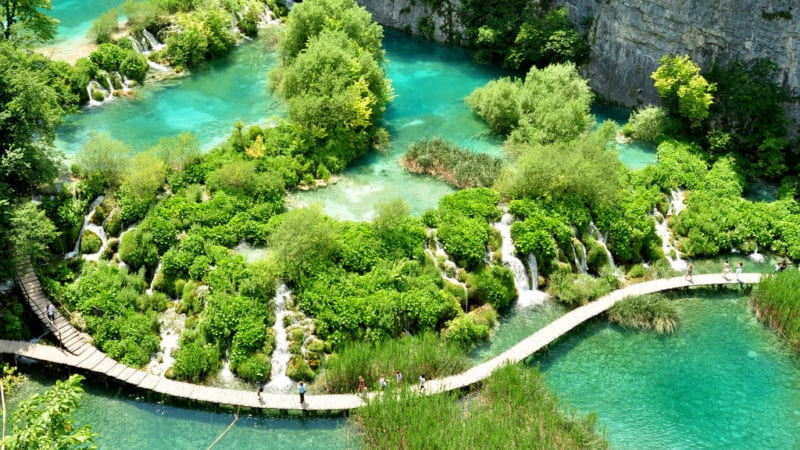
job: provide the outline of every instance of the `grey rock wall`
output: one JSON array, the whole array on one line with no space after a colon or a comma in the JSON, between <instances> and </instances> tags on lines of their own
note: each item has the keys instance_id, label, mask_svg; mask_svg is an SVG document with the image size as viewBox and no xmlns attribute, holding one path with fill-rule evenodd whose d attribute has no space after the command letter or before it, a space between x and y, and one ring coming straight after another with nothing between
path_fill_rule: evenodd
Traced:
<instances>
[{"instance_id":1,"label":"grey rock wall","mask_svg":"<svg viewBox=\"0 0 800 450\"><path fill-rule=\"evenodd\" d=\"M800 0L554 0L554 6L567 6L574 23L591 23L589 30L592 60L582 69L593 89L608 100L629 106L660 102L650 77L657 67L659 58L666 54L686 54L704 69L708 69L714 61L724 64L735 58L747 61L757 58L767 58L778 64L781 72L777 80L793 96L800 97ZM366 7L377 21L387 26L411 31L420 35L418 27L421 19L429 18L436 24L435 40L446 41L448 33L460 29L455 14L459 0L450 0L451 7L436 12L420 0L357 0L359 4ZM800 105L794 104L789 106L792 117L800 118Z\"/></svg>"}]
</instances>

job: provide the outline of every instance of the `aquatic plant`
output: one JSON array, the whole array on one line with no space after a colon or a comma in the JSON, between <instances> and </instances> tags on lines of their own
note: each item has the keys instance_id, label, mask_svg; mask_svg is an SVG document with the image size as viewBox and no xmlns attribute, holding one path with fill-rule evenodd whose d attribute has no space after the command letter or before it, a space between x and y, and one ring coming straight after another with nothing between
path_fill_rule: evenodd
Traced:
<instances>
[{"instance_id":1,"label":"aquatic plant","mask_svg":"<svg viewBox=\"0 0 800 450\"><path fill-rule=\"evenodd\" d=\"M752 295L751 302L756 312L757 317L774 331L783 337L795 351L800 351L800 272L793 270L785 270L773 276L763 277Z\"/></svg>"},{"instance_id":2,"label":"aquatic plant","mask_svg":"<svg viewBox=\"0 0 800 450\"><path fill-rule=\"evenodd\" d=\"M558 398L549 391L538 369L527 369L517 364L496 370L486 381L478 394L460 398L458 393L420 396L405 390L398 395L386 395L354 413L353 420L360 432L358 436L360 446L364 448L500 448L506 449L523 448L607 448L604 436L596 431L594 415L578 416L563 407Z\"/></svg>"},{"instance_id":3,"label":"aquatic plant","mask_svg":"<svg viewBox=\"0 0 800 450\"><path fill-rule=\"evenodd\" d=\"M651 329L660 334L670 334L674 332L678 324L679 314L678 308L662 294L650 294L641 296L629 297L613 305L608 311L608 319L623 328L630 329Z\"/></svg>"},{"instance_id":4,"label":"aquatic plant","mask_svg":"<svg viewBox=\"0 0 800 450\"><path fill-rule=\"evenodd\" d=\"M488 187L492 186L502 170L504 163L502 159L483 153L475 153L470 150L451 143L440 137L435 137L429 140L423 139L411 144L401 160L401 164L409 171L416 174L428 174L441 179L452 186L460 189L478 187Z\"/></svg>"},{"instance_id":5,"label":"aquatic plant","mask_svg":"<svg viewBox=\"0 0 800 450\"><path fill-rule=\"evenodd\" d=\"M347 342L325 361L323 377L321 383L325 390L332 393L354 392L358 385L358 377L363 376L369 386L376 386L381 374L388 376L399 370L410 381L422 374L429 378L441 377L461 372L469 366L469 361L459 346L447 343L439 339L432 333L423 333L413 337L409 335L396 339L388 339L375 343L362 340Z\"/></svg>"}]
</instances>

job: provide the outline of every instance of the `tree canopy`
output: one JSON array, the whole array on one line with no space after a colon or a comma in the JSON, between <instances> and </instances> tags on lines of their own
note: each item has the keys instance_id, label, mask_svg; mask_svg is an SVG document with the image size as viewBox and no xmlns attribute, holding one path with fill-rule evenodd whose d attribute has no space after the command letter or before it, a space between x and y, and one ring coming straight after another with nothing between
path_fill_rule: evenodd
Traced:
<instances>
[{"instance_id":1,"label":"tree canopy","mask_svg":"<svg viewBox=\"0 0 800 450\"><path fill-rule=\"evenodd\" d=\"M709 115L709 110L713 101L713 94L716 90L716 84L710 83L701 75L699 66L690 60L689 55L675 56L664 55L659 61L659 68L651 75L655 82L655 86L660 95L671 107L688 120L692 127L699 127Z\"/></svg>"},{"instance_id":2,"label":"tree canopy","mask_svg":"<svg viewBox=\"0 0 800 450\"><path fill-rule=\"evenodd\" d=\"M0 31L5 41L12 41L31 40L35 42L43 42L53 39L57 30L58 20L49 16L44 12L52 9L51 0L0 0Z\"/></svg>"}]
</instances>

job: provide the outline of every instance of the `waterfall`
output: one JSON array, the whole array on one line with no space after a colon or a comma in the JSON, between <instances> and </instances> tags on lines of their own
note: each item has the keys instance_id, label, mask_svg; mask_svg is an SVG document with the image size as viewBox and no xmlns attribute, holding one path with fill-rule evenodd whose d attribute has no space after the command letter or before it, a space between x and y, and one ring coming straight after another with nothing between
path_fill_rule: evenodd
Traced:
<instances>
[{"instance_id":1,"label":"waterfall","mask_svg":"<svg viewBox=\"0 0 800 450\"><path fill-rule=\"evenodd\" d=\"M528 256L528 263L530 274L531 288L534 290L538 290L538 265L537 260L534 253L531 252Z\"/></svg>"},{"instance_id":2,"label":"waterfall","mask_svg":"<svg viewBox=\"0 0 800 450\"><path fill-rule=\"evenodd\" d=\"M141 43L143 42L138 41L134 38L131 36L127 36L127 39L132 43L134 50L141 54L144 54L147 50L146 46Z\"/></svg>"},{"instance_id":3,"label":"waterfall","mask_svg":"<svg viewBox=\"0 0 800 450\"><path fill-rule=\"evenodd\" d=\"M165 44L159 42L157 38L153 35L146 29L142 29L142 35L143 39L147 44L151 52L152 51L156 51L160 50L165 47Z\"/></svg>"},{"instance_id":4,"label":"waterfall","mask_svg":"<svg viewBox=\"0 0 800 450\"><path fill-rule=\"evenodd\" d=\"M288 392L293 386L293 381L286 375L286 371L291 355L289 351L289 344L285 327L283 323L283 318L287 315L286 302L291 297L291 292L285 284L281 284L278 288L274 299L275 311L275 315L276 319L273 328L275 332L275 347L272 354L270 382L264 388L274 392Z\"/></svg>"},{"instance_id":5,"label":"waterfall","mask_svg":"<svg viewBox=\"0 0 800 450\"><path fill-rule=\"evenodd\" d=\"M161 270L162 268L162 263L160 259L159 262L154 272L152 279L148 288L146 291L147 296L148 295L152 295L153 293L153 287L157 276Z\"/></svg>"},{"instance_id":6,"label":"waterfall","mask_svg":"<svg viewBox=\"0 0 800 450\"><path fill-rule=\"evenodd\" d=\"M170 69L168 67L149 60L148 59L147 63L150 68L158 72L162 72L167 71Z\"/></svg>"},{"instance_id":7,"label":"waterfall","mask_svg":"<svg viewBox=\"0 0 800 450\"><path fill-rule=\"evenodd\" d=\"M613 256L606 246L607 238L607 234L605 235L602 234L593 222L590 222L589 226L591 235L604 249L607 255L609 265L612 270L616 268L613 258Z\"/></svg>"},{"instance_id":8,"label":"waterfall","mask_svg":"<svg viewBox=\"0 0 800 450\"><path fill-rule=\"evenodd\" d=\"M99 196L91 203L89 213L84 218L83 223L78 235L73 251L66 253L65 257L69 258L77 256L80 252L80 246L82 235L87 229L93 232L99 236L104 246L106 239L105 231L100 226L90 223L97 207L101 204L104 199L103 195Z\"/></svg>"},{"instance_id":9,"label":"waterfall","mask_svg":"<svg viewBox=\"0 0 800 450\"><path fill-rule=\"evenodd\" d=\"M430 255L435 265L440 271L442 278L448 282L457 286L461 286L464 292L465 300L465 312L468 312L468 289L466 284L457 279L458 266L454 262L448 259L448 256L442 244L438 240L434 240L434 242L436 253L432 252L429 247L427 240L424 245L426 253ZM441 268L438 263L438 256L443 256L445 259ZM453 271L454 276L452 277L448 275L448 269Z\"/></svg>"},{"instance_id":10,"label":"waterfall","mask_svg":"<svg viewBox=\"0 0 800 450\"><path fill-rule=\"evenodd\" d=\"M160 339L159 351L151 357L151 361L148 366L148 371L155 375L163 377L169 368L175 364L175 360L172 355L173 351L179 347L180 336L185 326L186 315L177 313L172 306L160 314L159 320L160 328Z\"/></svg>"},{"instance_id":11,"label":"waterfall","mask_svg":"<svg viewBox=\"0 0 800 450\"><path fill-rule=\"evenodd\" d=\"M530 306L541 304L547 296L543 293L532 288L525 265L516 256L510 230L513 219L510 213L504 213L500 221L492 225L500 232L502 239L502 261L513 273L515 285L518 295L517 304L520 306ZM538 280L533 283L537 284Z\"/></svg>"},{"instance_id":12,"label":"waterfall","mask_svg":"<svg viewBox=\"0 0 800 450\"><path fill-rule=\"evenodd\" d=\"M763 263L766 259L764 255L759 253L758 248L758 244L756 241L755 245L755 249L753 253L749 255L750 260L756 263Z\"/></svg>"},{"instance_id":13,"label":"waterfall","mask_svg":"<svg viewBox=\"0 0 800 450\"><path fill-rule=\"evenodd\" d=\"M588 272L588 268L586 260L586 249L584 244L577 238L573 237L571 241L571 245L576 268L579 273L584 274ZM581 247L581 257L579 260L578 253L575 246L577 242Z\"/></svg>"},{"instance_id":14,"label":"waterfall","mask_svg":"<svg viewBox=\"0 0 800 450\"><path fill-rule=\"evenodd\" d=\"M87 91L89 98L89 106L97 106L101 105L108 99L112 97L112 93L105 89L105 87L96 80L92 79L87 85ZM101 101L95 100L92 95L95 91L99 92L103 94L103 100Z\"/></svg>"}]
</instances>

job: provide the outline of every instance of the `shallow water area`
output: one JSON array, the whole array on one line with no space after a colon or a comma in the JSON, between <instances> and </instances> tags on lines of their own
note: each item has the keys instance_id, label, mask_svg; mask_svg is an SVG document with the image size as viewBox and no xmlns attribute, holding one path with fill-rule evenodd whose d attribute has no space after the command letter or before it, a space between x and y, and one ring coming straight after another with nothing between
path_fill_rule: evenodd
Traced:
<instances>
[{"instance_id":1,"label":"shallow water area","mask_svg":"<svg viewBox=\"0 0 800 450\"><path fill-rule=\"evenodd\" d=\"M601 319L588 324L536 359L541 366L548 384L580 413L596 412L600 426L605 427L611 447L620 449L707 448L749 449L756 448L798 448L800 440L800 359L781 344L776 336L757 322L750 310L747 299L739 296L735 290L709 291L699 289L676 301L683 314L675 335L661 337L649 332L623 331Z\"/></svg>"},{"instance_id":2,"label":"shallow water area","mask_svg":"<svg viewBox=\"0 0 800 450\"><path fill-rule=\"evenodd\" d=\"M100 107L83 108L82 113L67 116L62 127L58 129L57 147L69 157L73 156L88 139L92 131L111 133L112 137L133 146L134 152L140 152L156 144L161 138L174 136L188 130L197 135L202 149L209 149L225 140L230 134L235 122L240 121L245 124L265 123L271 117L285 115L284 105L267 90L268 72L278 64L277 54L268 47L266 41L257 40L238 47L225 57L208 63L185 77L156 83L147 83L143 88L135 88L131 97L120 97Z\"/></svg>"},{"instance_id":3,"label":"shallow water area","mask_svg":"<svg viewBox=\"0 0 800 450\"><path fill-rule=\"evenodd\" d=\"M113 395L105 392L86 380L82 383L86 390L78 408L73 415L75 426L89 424L99 435L95 441L101 449L191 449L208 448L234 420L234 411L226 413L184 408L146 401L131 394ZM309 449L336 449L353 448L347 443L353 435L344 418L314 418L254 416L242 413L238 420L213 448L218 449L244 449L267 448L304 450ZM18 403L18 399L43 390L51 385L49 381L42 383L36 377L22 386L11 409Z\"/></svg>"},{"instance_id":4,"label":"shallow water area","mask_svg":"<svg viewBox=\"0 0 800 450\"><path fill-rule=\"evenodd\" d=\"M88 55L87 49L95 44L89 39L88 34L94 21L98 16L112 8L119 7L125 1L121 0L94 0L90 1L72 0L51 0L53 8L47 14L59 20L58 30L54 40L46 43L39 48L40 52L55 59L65 60L72 63L80 57Z\"/></svg>"},{"instance_id":5,"label":"shallow water area","mask_svg":"<svg viewBox=\"0 0 800 450\"><path fill-rule=\"evenodd\" d=\"M385 112L383 126L391 133L391 147L381 152L372 152L351 165L336 184L322 189L294 194L291 202L298 207L319 202L327 214L342 220L370 220L377 205L401 197L410 207L413 215L419 215L427 209L435 207L442 196L455 192L447 184L429 177L409 174L400 166L400 158L409 145L424 138L442 137L455 144L479 152L502 156L502 139L491 134L487 125L465 105L464 100L475 88L508 73L489 67L475 65L465 50L435 43L385 28L384 45L388 62L387 72L396 96Z\"/></svg>"}]
</instances>

